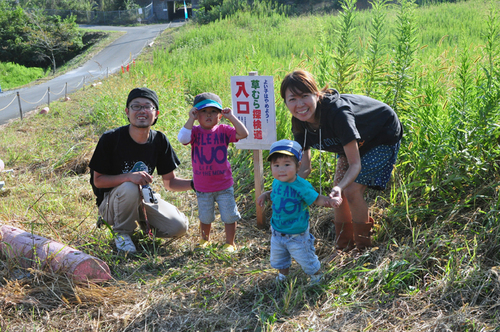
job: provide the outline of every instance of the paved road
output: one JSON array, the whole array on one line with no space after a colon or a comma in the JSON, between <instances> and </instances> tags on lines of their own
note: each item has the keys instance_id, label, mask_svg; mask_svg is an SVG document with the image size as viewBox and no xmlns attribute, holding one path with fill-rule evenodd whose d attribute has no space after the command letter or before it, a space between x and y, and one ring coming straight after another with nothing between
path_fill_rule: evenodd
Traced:
<instances>
[{"instance_id":1,"label":"paved road","mask_svg":"<svg viewBox=\"0 0 500 332\"><path fill-rule=\"evenodd\" d=\"M85 25L80 27L98 30L125 31L126 33L109 45L90 60L80 67L46 82L34 86L11 90L0 93L0 125L5 123L11 119L20 117L19 101L17 95L18 91L21 98L21 106L23 114L30 111L43 104L47 104L49 98L48 93L50 87L50 102L64 97L67 83L67 92L68 94L82 87L84 83L88 84L93 81L104 77L117 71L137 57L144 47L151 43L166 28L179 26L185 23L183 22L152 25L147 25L136 27L101 26Z\"/></svg>"}]
</instances>

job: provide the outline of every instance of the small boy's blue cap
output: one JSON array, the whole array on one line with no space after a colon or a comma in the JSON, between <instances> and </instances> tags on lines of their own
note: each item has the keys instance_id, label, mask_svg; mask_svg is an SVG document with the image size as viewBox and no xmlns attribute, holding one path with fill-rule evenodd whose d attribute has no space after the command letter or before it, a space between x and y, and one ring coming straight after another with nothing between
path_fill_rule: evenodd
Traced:
<instances>
[{"instance_id":1,"label":"small boy's blue cap","mask_svg":"<svg viewBox=\"0 0 500 332\"><path fill-rule=\"evenodd\" d=\"M296 157L298 161L301 161L302 155L302 149L299 143L295 141L284 139L283 139L272 144L270 150L269 156L267 160L269 161L272 155L276 153L278 153Z\"/></svg>"},{"instance_id":2,"label":"small boy's blue cap","mask_svg":"<svg viewBox=\"0 0 500 332\"><path fill-rule=\"evenodd\" d=\"M196 109L200 110L204 108L210 107L214 107L220 110L222 110L222 101L217 95L213 93L206 92L196 96L194 100L193 105Z\"/></svg>"}]
</instances>

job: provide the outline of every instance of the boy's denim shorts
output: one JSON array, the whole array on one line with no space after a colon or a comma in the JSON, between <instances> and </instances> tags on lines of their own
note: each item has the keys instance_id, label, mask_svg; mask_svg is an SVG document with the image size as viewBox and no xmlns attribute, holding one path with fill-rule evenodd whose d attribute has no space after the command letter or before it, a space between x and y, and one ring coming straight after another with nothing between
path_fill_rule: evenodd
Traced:
<instances>
[{"instance_id":1,"label":"boy's denim shorts","mask_svg":"<svg viewBox=\"0 0 500 332\"><path fill-rule=\"evenodd\" d=\"M321 264L315 252L314 242L315 240L314 236L307 229L304 233L298 234L283 234L278 232L271 228L272 233L271 242L271 252L270 261L272 267L279 270L289 268L291 265L291 258L295 259L307 275L313 275L320 269Z\"/></svg>"},{"instance_id":2,"label":"boy's denim shorts","mask_svg":"<svg viewBox=\"0 0 500 332\"><path fill-rule=\"evenodd\" d=\"M238 221L241 217L236 204L234 196L234 190L232 186L225 190L207 193L196 191L198 206L198 210L200 222L204 224L211 224L215 219L215 202L217 202L221 218L222 221L226 224L232 224Z\"/></svg>"}]
</instances>

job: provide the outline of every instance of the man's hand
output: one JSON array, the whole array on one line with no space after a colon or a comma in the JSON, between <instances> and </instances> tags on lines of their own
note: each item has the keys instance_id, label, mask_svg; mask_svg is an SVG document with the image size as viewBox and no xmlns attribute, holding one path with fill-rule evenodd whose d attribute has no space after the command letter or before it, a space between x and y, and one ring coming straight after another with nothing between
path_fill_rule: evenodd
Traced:
<instances>
[{"instance_id":1,"label":"man's hand","mask_svg":"<svg viewBox=\"0 0 500 332\"><path fill-rule=\"evenodd\" d=\"M138 172L128 173L130 182L134 183L135 184L143 186L148 184L152 182L153 180L152 176L148 173L144 171L140 171Z\"/></svg>"}]
</instances>

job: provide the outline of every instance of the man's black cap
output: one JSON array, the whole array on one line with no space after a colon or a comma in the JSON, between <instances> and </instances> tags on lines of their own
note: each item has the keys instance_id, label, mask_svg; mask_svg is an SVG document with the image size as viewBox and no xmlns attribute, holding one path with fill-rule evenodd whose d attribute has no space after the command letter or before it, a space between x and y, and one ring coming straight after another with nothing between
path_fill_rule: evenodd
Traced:
<instances>
[{"instance_id":1,"label":"man's black cap","mask_svg":"<svg viewBox=\"0 0 500 332\"><path fill-rule=\"evenodd\" d=\"M156 92L147 88L143 87L144 88L135 88L132 90L130 92L127 99L126 107L128 107L131 101L136 98L140 98L141 97L150 99L154 104L157 110L159 110L159 103L158 98Z\"/></svg>"}]
</instances>

